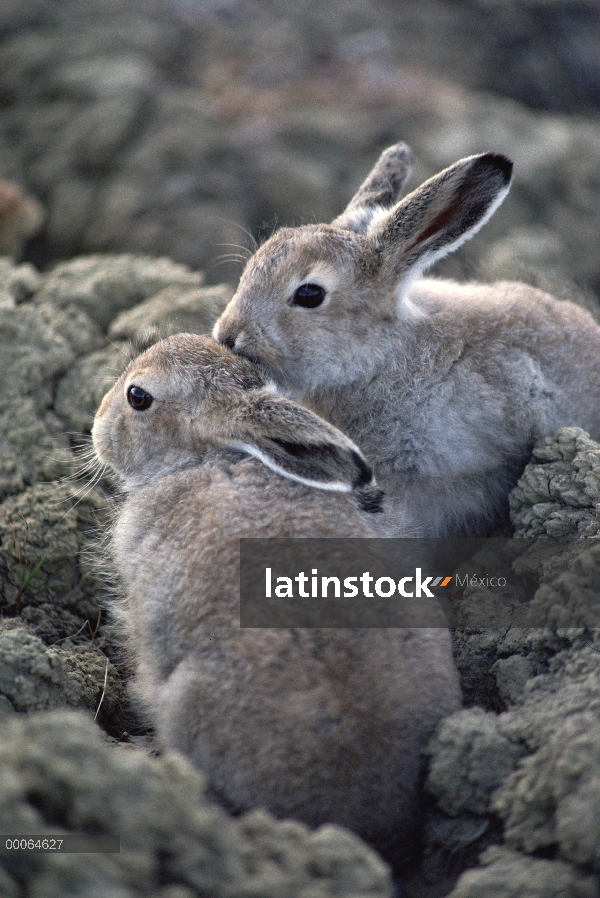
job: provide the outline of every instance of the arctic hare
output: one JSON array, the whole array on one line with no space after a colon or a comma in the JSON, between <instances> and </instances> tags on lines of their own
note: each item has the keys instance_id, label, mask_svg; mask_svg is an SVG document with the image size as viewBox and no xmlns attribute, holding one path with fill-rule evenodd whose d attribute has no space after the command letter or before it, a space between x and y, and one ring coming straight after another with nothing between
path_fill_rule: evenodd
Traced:
<instances>
[{"instance_id":1,"label":"arctic hare","mask_svg":"<svg viewBox=\"0 0 600 898\"><path fill-rule=\"evenodd\" d=\"M509 188L513 164L504 156L488 153L464 159L427 181L401 201L399 195L412 167L411 153L403 143L386 150L348 207L333 223L278 230L248 261L236 293L216 325L214 335L223 344L252 361L282 389L339 427L361 446L388 498L405 503L420 524L420 535L486 536L508 520L508 493L518 480L535 441L565 425L578 425L600 439L600 329L585 310L521 283L462 284L440 279L417 279L426 268L473 236L503 200Z\"/></svg>"},{"instance_id":2,"label":"arctic hare","mask_svg":"<svg viewBox=\"0 0 600 898\"><path fill-rule=\"evenodd\" d=\"M133 684L163 746L181 750L206 772L214 792L234 810L262 805L279 815L296 817L313 825L328 821L350 827L393 860L395 843L408 842L415 817L422 750L439 718L459 708L460 693L447 629L239 629L239 537L379 537L378 490L357 447L328 423L270 389L250 363L206 337L181 334L160 341L132 362L102 401L92 431L97 458L120 477L126 495L115 520L110 552L124 593L116 605L135 672Z\"/></svg>"}]
</instances>

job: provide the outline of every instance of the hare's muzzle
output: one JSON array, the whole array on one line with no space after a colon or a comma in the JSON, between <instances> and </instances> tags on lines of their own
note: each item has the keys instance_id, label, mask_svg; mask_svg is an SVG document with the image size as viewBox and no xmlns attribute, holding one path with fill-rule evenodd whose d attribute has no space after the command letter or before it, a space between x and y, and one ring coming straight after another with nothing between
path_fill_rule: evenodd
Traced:
<instances>
[{"instance_id":1,"label":"hare's muzzle","mask_svg":"<svg viewBox=\"0 0 600 898\"><path fill-rule=\"evenodd\" d=\"M236 344L241 332L241 326L233 319L228 319L222 316L216 323L213 333L215 340L229 349L234 352L236 351Z\"/></svg>"},{"instance_id":2,"label":"hare's muzzle","mask_svg":"<svg viewBox=\"0 0 600 898\"><path fill-rule=\"evenodd\" d=\"M232 351L235 351L236 338L236 334L226 334L218 341L224 346Z\"/></svg>"},{"instance_id":3,"label":"hare's muzzle","mask_svg":"<svg viewBox=\"0 0 600 898\"><path fill-rule=\"evenodd\" d=\"M214 339L233 353L249 362L266 377L272 376L271 372L279 369L279 353L272 340L265 340L264 335L261 328L256 328L251 324L236 317L225 314L217 322L213 331Z\"/></svg>"},{"instance_id":4,"label":"hare's muzzle","mask_svg":"<svg viewBox=\"0 0 600 898\"><path fill-rule=\"evenodd\" d=\"M235 319L229 320L225 318L217 323L214 330L213 335L218 342L237 355L241 356L255 363L260 363L261 360L257 352L257 348L250 332L237 321Z\"/></svg>"}]
</instances>

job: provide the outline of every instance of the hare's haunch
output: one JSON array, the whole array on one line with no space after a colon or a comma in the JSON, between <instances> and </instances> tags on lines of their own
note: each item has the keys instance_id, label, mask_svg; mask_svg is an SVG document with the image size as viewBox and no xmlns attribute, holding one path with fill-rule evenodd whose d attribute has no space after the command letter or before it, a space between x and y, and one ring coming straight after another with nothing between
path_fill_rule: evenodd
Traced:
<instances>
[{"instance_id":1,"label":"hare's haunch","mask_svg":"<svg viewBox=\"0 0 600 898\"><path fill-rule=\"evenodd\" d=\"M234 352L251 360L283 389L344 431L362 447L391 505L397 502L409 510L422 535L487 535L507 520L509 492L520 475L535 441L565 425L578 425L600 439L600 328L585 310L521 283L465 284L419 277L429 266L473 236L508 194L513 164L503 156L489 153L461 160L401 200L399 195L411 170L411 153L403 143L386 150L347 208L331 225L312 225L277 231L248 261L236 293L215 327L215 337Z\"/></svg>"},{"instance_id":2,"label":"hare's haunch","mask_svg":"<svg viewBox=\"0 0 600 898\"><path fill-rule=\"evenodd\" d=\"M381 496L365 459L349 439L311 412L278 395L247 362L205 337L179 334L153 346L132 363L103 400L93 425L96 456L119 476L126 495L116 515L110 550L122 594L115 604L134 671L133 688L156 731L160 745L184 752L206 773L213 790L230 808L241 810L257 806L313 824L332 822L348 826L394 861L399 846L407 846L415 829L422 751L439 718L459 708L460 693L447 629L239 629L239 538L244 537L372 537L384 534L387 516L362 509L380 504Z\"/></svg>"}]
</instances>

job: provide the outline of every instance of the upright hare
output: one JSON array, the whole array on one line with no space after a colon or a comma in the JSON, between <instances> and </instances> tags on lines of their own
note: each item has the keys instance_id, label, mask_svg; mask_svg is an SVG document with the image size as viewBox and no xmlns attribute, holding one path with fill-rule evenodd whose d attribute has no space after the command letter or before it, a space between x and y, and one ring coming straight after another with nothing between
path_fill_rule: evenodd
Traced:
<instances>
[{"instance_id":1,"label":"upright hare","mask_svg":"<svg viewBox=\"0 0 600 898\"><path fill-rule=\"evenodd\" d=\"M205 337L181 334L159 342L132 362L102 401L92 429L97 459L120 477L126 496L116 515L110 550L123 594L115 605L135 671L134 688L163 746L181 750L206 772L214 792L236 810L262 805L279 815L296 817L313 825L327 821L347 825L394 860L394 844L408 841L415 819L422 751L439 718L459 708L460 693L447 629L239 629L239 537L371 537L381 535L381 515L361 510L360 504L375 508L380 495L359 449L333 427L268 387L251 364Z\"/></svg>"},{"instance_id":2,"label":"upright hare","mask_svg":"<svg viewBox=\"0 0 600 898\"><path fill-rule=\"evenodd\" d=\"M361 446L388 498L406 505L424 536L488 535L508 520L508 494L520 475L535 441L565 425L578 425L600 439L600 328L585 310L521 283L463 284L441 279L418 279L426 268L473 236L500 204L509 188L513 164L505 157L488 153L464 159L429 180L401 201L398 197L411 170L411 152L402 143L385 151L347 208L333 223L280 229L248 261L236 293L214 328L215 338L238 354L247 357L282 389L339 427Z\"/></svg>"}]
</instances>

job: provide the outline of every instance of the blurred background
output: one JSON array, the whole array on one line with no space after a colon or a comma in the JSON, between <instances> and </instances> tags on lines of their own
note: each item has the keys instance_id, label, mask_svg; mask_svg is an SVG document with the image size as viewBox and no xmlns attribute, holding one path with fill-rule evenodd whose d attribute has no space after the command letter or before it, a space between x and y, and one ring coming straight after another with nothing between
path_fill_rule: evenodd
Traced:
<instances>
[{"instance_id":1,"label":"blurred background","mask_svg":"<svg viewBox=\"0 0 600 898\"><path fill-rule=\"evenodd\" d=\"M550 278L573 278L583 289L600 295L600 4L595 0L273 0L2 0L0 7L0 231L0 250L45 268L56 261L89 252L134 252L167 256L205 271L208 283L237 280L241 267L237 247L249 247L278 225L329 220L340 212L383 148L401 138L412 146L418 163L410 187L461 157L484 149L505 152L515 161L515 182L509 198L479 236L436 271L487 278L533 268Z\"/></svg>"}]
</instances>

